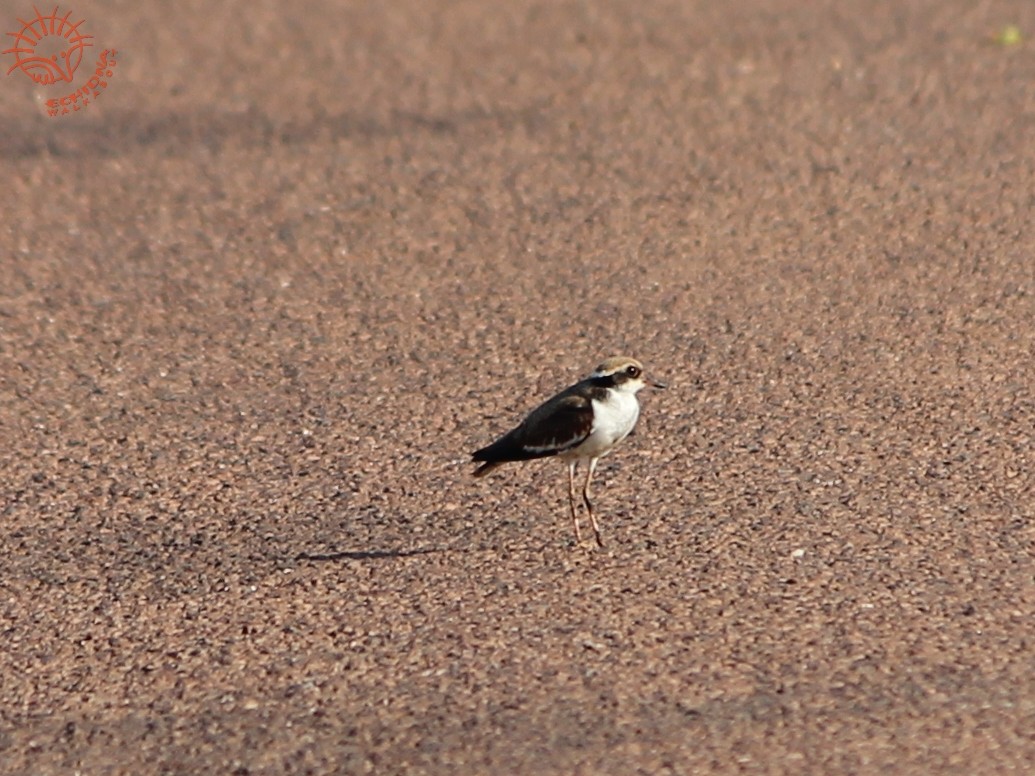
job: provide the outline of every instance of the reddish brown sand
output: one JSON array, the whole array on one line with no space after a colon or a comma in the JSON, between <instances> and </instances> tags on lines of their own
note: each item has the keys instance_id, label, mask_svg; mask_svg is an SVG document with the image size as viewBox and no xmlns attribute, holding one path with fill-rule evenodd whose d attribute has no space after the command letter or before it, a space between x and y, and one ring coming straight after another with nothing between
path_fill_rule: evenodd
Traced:
<instances>
[{"instance_id":1,"label":"reddish brown sand","mask_svg":"<svg viewBox=\"0 0 1035 776\"><path fill-rule=\"evenodd\" d=\"M1035 323L1035 3L998 1L749 2L192 2L76 3L98 45L120 51L108 90L84 112L48 119L23 74L0 77L0 772L5 774L216 773L652 774L667 773L1031 774L1035 769L1035 546L1033 338ZM639 356L671 390L647 394L639 431L600 467L596 494L608 548L572 547L563 465L536 461L474 481L466 455L613 352ZM33 3L2 0L0 22L13 29ZM1033 40L1006 47L994 38L1010 22Z\"/></svg>"}]
</instances>

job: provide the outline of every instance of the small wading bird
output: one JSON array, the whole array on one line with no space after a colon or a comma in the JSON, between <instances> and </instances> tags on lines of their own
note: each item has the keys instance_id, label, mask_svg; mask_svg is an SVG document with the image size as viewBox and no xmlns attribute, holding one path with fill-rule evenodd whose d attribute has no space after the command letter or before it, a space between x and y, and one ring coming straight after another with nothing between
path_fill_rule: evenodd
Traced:
<instances>
[{"instance_id":1,"label":"small wading bird","mask_svg":"<svg viewBox=\"0 0 1035 776\"><path fill-rule=\"evenodd\" d=\"M590 483L599 459L608 454L632 431L639 417L639 405L636 394L645 387L666 388L663 384L647 378L641 363L629 357L612 357L600 364L588 377L559 393L531 412L522 423L491 444L473 453L473 460L483 464L473 473L479 478L505 463L556 456L566 461L568 466L569 500L577 544L581 542L575 491L575 473L580 462L588 463L582 496L598 545L604 546L590 498Z\"/></svg>"}]
</instances>

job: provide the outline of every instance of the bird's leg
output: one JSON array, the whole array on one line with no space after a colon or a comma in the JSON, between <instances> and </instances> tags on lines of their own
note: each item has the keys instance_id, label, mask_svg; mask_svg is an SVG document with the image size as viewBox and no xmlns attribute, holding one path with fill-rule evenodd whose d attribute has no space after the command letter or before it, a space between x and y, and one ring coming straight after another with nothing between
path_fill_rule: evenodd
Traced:
<instances>
[{"instance_id":1,"label":"bird's leg","mask_svg":"<svg viewBox=\"0 0 1035 776\"><path fill-rule=\"evenodd\" d=\"M576 539L576 544L581 544L581 537L577 513L576 505L575 484L574 484L576 468L578 463L578 459L573 459L568 464L569 501Z\"/></svg>"},{"instance_id":2,"label":"bird's leg","mask_svg":"<svg viewBox=\"0 0 1035 776\"><path fill-rule=\"evenodd\" d=\"M587 474L583 490L583 500L588 512L598 546L602 547L604 546L598 524L594 514L592 505L590 499L590 483L596 468L598 459L594 458L589 461Z\"/></svg>"}]
</instances>

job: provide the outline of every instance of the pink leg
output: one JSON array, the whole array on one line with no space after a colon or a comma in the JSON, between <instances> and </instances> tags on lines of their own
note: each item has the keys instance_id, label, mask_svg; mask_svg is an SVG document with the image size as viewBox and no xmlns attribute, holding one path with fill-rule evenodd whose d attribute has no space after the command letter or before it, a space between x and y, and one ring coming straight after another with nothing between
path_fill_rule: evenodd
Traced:
<instances>
[{"instance_id":1,"label":"pink leg","mask_svg":"<svg viewBox=\"0 0 1035 776\"><path fill-rule=\"evenodd\" d=\"M595 458L590 460L586 479L583 490L583 500L588 512L592 525L598 546L602 547L604 546L598 524L594 514L592 505L590 499L590 483L597 465L598 459Z\"/></svg>"},{"instance_id":2,"label":"pink leg","mask_svg":"<svg viewBox=\"0 0 1035 776\"><path fill-rule=\"evenodd\" d=\"M581 536L577 512L574 479L578 462L575 458L567 464L568 467L569 501L576 539L577 544L581 544Z\"/></svg>"}]
</instances>

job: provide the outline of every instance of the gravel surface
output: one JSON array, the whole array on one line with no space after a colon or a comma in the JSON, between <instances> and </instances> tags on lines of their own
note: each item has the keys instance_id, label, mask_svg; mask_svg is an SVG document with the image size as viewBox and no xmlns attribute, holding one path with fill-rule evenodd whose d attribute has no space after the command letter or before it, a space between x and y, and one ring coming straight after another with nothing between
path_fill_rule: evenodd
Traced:
<instances>
[{"instance_id":1,"label":"gravel surface","mask_svg":"<svg viewBox=\"0 0 1035 776\"><path fill-rule=\"evenodd\" d=\"M580 774L1029 774L1035 771L1035 494L1033 490L1035 270L1035 5L1017 0L654 2L454 2L117 2L69 5L118 61L104 95L77 114L47 118L36 98L51 95L17 72L0 78L0 702L0 772L7 774L285 773ZM608 547L572 546L564 466L541 460L473 480L468 455L613 352L638 356L670 390L646 393L638 432L599 467L594 493ZM33 13L30 1L0 0L4 34ZM1010 46L997 38L1009 23L1033 38Z\"/></svg>"}]
</instances>

